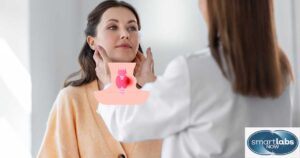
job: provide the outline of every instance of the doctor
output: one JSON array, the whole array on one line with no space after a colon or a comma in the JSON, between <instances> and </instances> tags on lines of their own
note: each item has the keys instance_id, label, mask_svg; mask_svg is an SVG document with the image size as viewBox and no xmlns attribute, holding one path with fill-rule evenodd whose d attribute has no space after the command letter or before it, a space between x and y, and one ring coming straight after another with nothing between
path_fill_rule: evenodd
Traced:
<instances>
[{"instance_id":1,"label":"doctor","mask_svg":"<svg viewBox=\"0 0 300 158\"><path fill-rule=\"evenodd\" d=\"M244 157L244 127L286 127L291 126L291 105L289 89L293 77L290 64L285 54L280 48L276 35L273 7L273 0L199 0L200 7L209 29L209 49L203 50L190 55L177 57L168 66L163 75L156 77L152 70L153 62L151 53L148 49L147 57L140 57L141 64L137 70L140 78L140 85L146 90L150 91L150 96L146 104L133 106L119 105L99 105L98 109L112 135L117 139L124 142L129 142L156 139L163 139L162 158L239 158ZM99 74L106 73L105 69L107 57L103 49L95 53L94 58L97 64L96 70L100 81L105 84L109 84L110 79Z\"/></svg>"}]
</instances>

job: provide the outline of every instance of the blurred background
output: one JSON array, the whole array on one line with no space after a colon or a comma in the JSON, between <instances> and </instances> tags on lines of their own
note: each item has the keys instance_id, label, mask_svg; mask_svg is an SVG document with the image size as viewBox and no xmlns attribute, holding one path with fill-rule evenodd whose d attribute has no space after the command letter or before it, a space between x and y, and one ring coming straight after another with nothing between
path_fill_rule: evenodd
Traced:
<instances>
[{"instance_id":1,"label":"blurred background","mask_svg":"<svg viewBox=\"0 0 300 158\"><path fill-rule=\"evenodd\" d=\"M64 79L71 73L78 70L77 56L85 40L84 30L88 13L102 1L89 0L0 0L0 157L7 158L30 158L36 156L44 134L49 113L58 92L62 87ZM137 8L140 15L142 25L141 36L143 50L150 46L154 54L156 73L162 74L168 62L177 55L188 54L200 49L207 47L207 29L198 10L197 0L125 0ZM298 81L300 72L300 0L275 0L276 20L279 41L292 63L296 78L297 88L293 90L293 99L295 107L294 114L294 126L300 126L300 98Z\"/></svg>"}]
</instances>

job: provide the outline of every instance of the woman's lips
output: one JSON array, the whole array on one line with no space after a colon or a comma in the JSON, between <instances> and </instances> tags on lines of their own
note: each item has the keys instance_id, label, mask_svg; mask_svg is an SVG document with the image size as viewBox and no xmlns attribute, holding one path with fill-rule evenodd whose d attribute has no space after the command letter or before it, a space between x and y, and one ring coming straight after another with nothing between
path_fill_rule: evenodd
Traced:
<instances>
[{"instance_id":1,"label":"woman's lips","mask_svg":"<svg viewBox=\"0 0 300 158\"><path fill-rule=\"evenodd\" d=\"M116 48L133 48L128 44L120 44L122 45L117 45Z\"/></svg>"}]
</instances>

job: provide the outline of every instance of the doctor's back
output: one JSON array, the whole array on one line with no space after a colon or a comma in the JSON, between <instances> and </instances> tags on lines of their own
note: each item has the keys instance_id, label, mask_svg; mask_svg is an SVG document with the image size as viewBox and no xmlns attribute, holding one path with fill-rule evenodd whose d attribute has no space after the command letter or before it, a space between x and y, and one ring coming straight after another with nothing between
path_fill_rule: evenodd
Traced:
<instances>
[{"instance_id":1,"label":"doctor's back","mask_svg":"<svg viewBox=\"0 0 300 158\"><path fill-rule=\"evenodd\" d=\"M291 99L289 86L286 86L279 97L268 97L264 98L257 96L245 96L234 91L231 81L224 77L219 67L211 55L210 50L206 49L183 58L182 56L176 60L185 62L189 72L190 102L189 108L190 113L189 118L189 127L183 131L164 140L164 147L170 148L171 151L181 151L172 153L184 154L180 156L195 156L201 158L244 158L244 153L245 127L291 127Z\"/></svg>"}]
</instances>

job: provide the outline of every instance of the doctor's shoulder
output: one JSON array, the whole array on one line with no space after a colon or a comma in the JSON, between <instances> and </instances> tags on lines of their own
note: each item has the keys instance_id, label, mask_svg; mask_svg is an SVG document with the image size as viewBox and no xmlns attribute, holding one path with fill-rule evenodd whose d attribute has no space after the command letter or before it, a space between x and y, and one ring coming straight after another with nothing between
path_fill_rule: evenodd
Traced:
<instances>
[{"instance_id":1,"label":"doctor's shoulder","mask_svg":"<svg viewBox=\"0 0 300 158\"><path fill-rule=\"evenodd\" d=\"M165 71L163 76L167 77L168 78L176 78L186 76L188 76L184 79L188 81L186 82L190 82L191 79L195 79L202 75L207 76L204 78L210 78L211 76L211 72L215 73L213 72L219 71L217 65L210 52L210 49L204 49L192 53L178 56L171 61L168 65Z\"/></svg>"},{"instance_id":2,"label":"doctor's shoulder","mask_svg":"<svg viewBox=\"0 0 300 158\"><path fill-rule=\"evenodd\" d=\"M213 60L212 55L211 57L210 49L208 48L200 50L199 50L192 53L187 54L178 56L172 60L171 61L168 65L167 68L168 70L168 67L173 67L175 66L180 67L184 67L185 65L186 64L190 62L202 60Z\"/></svg>"},{"instance_id":3,"label":"doctor's shoulder","mask_svg":"<svg viewBox=\"0 0 300 158\"><path fill-rule=\"evenodd\" d=\"M211 54L211 52L209 48L204 48L206 49L198 50L197 51L184 55L184 59L185 58L187 62L199 61L206 60L212 60L213 58Z\"/></svg>"},{"instance_id":4,"label":"doctor's shoulder","mask_svg":"<svg viewBox=\"0 0 300 158\"><path fill-rule=\"evenodd\" d=\"M203 68L207 69L209 65L213 64L214 66L215 62L210 52L210 50L208 47L207 49L199 50L192 53L187 54L178 56L172 60L171 61L168 65L165 71L165 73L168 72L176 73L183 71L188 71L191 69L199 69Z\"/></svg>"},{"instance_id":5,"label":"doctor's shoulder","mask_svg":"<svg viewBox=\"0 0 300 158\"><path fill-rule=\"evenodd\" d=\"M190 70L194 70L191 72L197 72L201 73L203 71L207 71L208 69L212 70L213 69L217 69L215 60L214 59L211 54L211 52L209 48L204 48L206 49L199 50L189 54L184 55L183 57Z\"/></svg>"}]
</instances>

